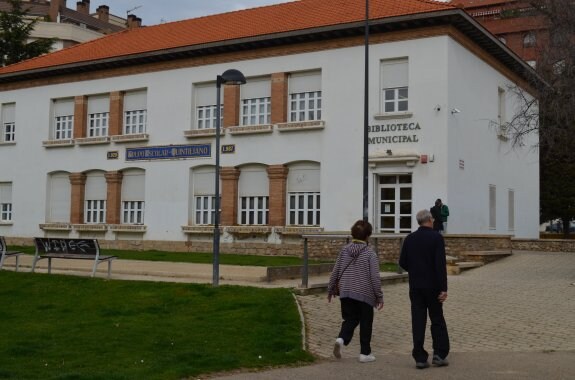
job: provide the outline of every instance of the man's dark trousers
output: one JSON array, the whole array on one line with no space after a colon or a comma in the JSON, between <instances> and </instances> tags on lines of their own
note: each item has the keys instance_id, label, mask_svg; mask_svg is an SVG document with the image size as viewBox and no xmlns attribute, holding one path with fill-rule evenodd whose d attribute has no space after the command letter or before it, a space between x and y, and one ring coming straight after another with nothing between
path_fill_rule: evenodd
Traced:
<instances>
[{"instance_id":1,"label":"man's dark trousers","mask_svg":"<svg viewBox=\"0 0 575 380\"><path fill-rule=\"evenodd\" d=\"M341 312L343 320L339 336L343 339L344 345L348 345L353 336L355 328L359 325L360 327L360 340L361 354L368 355L371 353L371 348L370 344L372 335L372 327L374 315L373 306L370 305L364 302L349 298L340 298L341 306Z\"/></svg>"},{"instance_id":2,"label":"man's dark trousers","mask_svg":"<svg viewBox=\"0 0 575 380\"><path fill-rule=\"evenodd\" d=\"M427 362L428 357L428 353L424 348L425 333L427 318L427 312L429 312L429 317L431 321L431 335L432 335L434 355L438 355L443 359L448 355L450 347L446 323L443 314L442 304L438 300L439 290L431 289L410 289L409 293L411 302L413 345L412 355L416 362Z\"/></svg>"}]
</instances>

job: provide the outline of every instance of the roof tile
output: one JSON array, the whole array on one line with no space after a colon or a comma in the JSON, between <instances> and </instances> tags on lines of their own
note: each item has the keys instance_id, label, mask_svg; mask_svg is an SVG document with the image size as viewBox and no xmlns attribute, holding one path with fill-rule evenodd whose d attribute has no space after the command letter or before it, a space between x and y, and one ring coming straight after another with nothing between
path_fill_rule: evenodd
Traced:
<instances>
[{"instance_id":1,"label":"roof tile","mask_svg":"<svg viewBox=\"0 0 575 380\"><path fill-rule=\"evenodd\" d=\"M118 57L210 43L288 32L362 21L365 17L365 0L300 0L291 2L242 10L152 26L123 31L65 49L5 67L0 69L0 75L5 74ZM454 9L452 5L428 0L370 0L370 19L375 19Z\"/></svg>"}]
</instances>

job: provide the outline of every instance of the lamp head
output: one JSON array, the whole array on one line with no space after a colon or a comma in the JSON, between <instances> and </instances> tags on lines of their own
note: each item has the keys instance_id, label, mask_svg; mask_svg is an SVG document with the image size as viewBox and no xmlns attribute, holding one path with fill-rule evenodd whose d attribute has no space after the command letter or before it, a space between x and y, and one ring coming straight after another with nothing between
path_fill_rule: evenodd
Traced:
<instances>
[{"instance_id":1,"label":"lamp head","mask_svg":"<svg viewBox=\"0 0 575 380\"><path fill-rule=\"evenodd\" d=\"M238 70L234 69L227 69L222 75L218 75L217 79L218 79L219 84L238 85L244 84L246 83L246 79L244 75Z\"/></svg>"}]
</instances>

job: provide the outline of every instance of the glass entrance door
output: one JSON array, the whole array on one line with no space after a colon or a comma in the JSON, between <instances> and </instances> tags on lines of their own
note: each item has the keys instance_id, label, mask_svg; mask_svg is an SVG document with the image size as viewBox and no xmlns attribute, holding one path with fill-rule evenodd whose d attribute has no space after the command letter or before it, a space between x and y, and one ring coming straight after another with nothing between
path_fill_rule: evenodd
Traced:
<instances>
[{"instance_id":1,"label":"glass entrance door","mask_svg":"<svg viewBox=\"0 0 575 380\"><path fill-rule=\"evenodd\" d=\"M378 187L379 199L379 232L384 233L407 233L411 232L412 208L412 177L410 173L405 175L385 175L379 176L379 183Z\"/></svg>"}]
</instances>

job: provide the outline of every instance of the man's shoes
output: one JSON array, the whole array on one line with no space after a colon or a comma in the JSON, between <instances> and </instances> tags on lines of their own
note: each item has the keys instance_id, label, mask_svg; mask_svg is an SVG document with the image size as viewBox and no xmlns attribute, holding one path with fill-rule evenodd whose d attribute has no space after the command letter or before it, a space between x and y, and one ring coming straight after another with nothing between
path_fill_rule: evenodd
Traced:
<instances>
[{"instance_id":1,"label":"man's shoes","mask_svg":"<svg viewBox=\"0 0 575 380\"><path fill-rule=\"evenodd\" d=\"M439 367L444 366L448 366L449 364L449 363L446 358L442 359L439 355L434 355L432 360L432 364Z\"/></svg>"},{"instance_id":2,"label":"man's shoes","mask_svg":"<svg viewBox=\"0 0 575 380\"><path fill-rule=\"evenodd\" d=\"M341 358L341 350L344 343L343 339L341 338L337 338L334 345L333 352L334 356L339 359Z\"/></svg>"},{"instance_id":3,"label":"man's shoes","mask_svg":"<svg viewBox=\"0 0 575 380\"><path fill-rule=\"evenodd\" d=\"M374 356L371 354L368 355L360 354L359 359L360 362L363 363L372 362L376 360L375 356Z\"/></svg>"},{"instance_id":4,"label":"man's shoes","mask_svg":"<svg viewBox=\"0 0 575 380\"><path fill-rule=\"evenodd\" d=\"M430 365L427 361L425 362L416 362L416 368L419 369L425 369L430 367Z\"/></svg>"}]
</instances>

